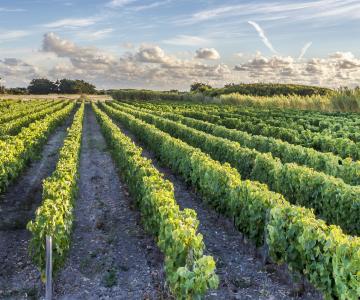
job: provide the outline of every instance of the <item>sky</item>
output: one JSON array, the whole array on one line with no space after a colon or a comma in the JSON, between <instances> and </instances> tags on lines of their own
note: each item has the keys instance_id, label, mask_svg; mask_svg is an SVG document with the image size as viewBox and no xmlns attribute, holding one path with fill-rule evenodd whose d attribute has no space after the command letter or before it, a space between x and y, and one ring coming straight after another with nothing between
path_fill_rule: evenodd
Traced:
<instances>
[{"instance_id":1,"label":"sky","mask_svg":"<svg viewBox=\"0 0 360 300\"><path fill-rule=\"evenodd\" d=\"M360 81L360 1L346 0L289 1L285 0L230 1L150 0L143 1L132 0L0 0L0 82L8 87L27 86L32 78L46 77L55 80L59 78L83 79L93 83L99 88L144 88L165 90L172 89L187 90L192 82L199 81L208 83L214 86L222 86L227 83L258 82L300 83L333 87L358 85Z\"/></svg>"}]
</instances>

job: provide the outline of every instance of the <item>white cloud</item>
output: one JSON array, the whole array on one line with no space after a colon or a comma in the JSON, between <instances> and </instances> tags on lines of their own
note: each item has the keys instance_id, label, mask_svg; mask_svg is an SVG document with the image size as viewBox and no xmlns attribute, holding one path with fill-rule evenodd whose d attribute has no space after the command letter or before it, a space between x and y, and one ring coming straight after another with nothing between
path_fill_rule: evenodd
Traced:
<instances>
[{"instance_id":1,"label":"white cloud","mask_svg":"<svg viewBox=\"0 0 360 300\"><path fill-rule=\"evenodd\" d=\"M51 32L44 35L43 44L43 49L44 51L53 52L60 56L60 57L70 55L68 54L74 53L76 52L76 48L75 44L67 40L62 39L54 33Z\"/></svg>"},{"instance_id":2,"label":"white cloud","mask_svg":"<svg viewBox=\"0 0 360 300\"><path fill-rule=\"evenodd\" d=\"M105 5L108 7L115 8L119 8L127 5L131 3L137 1L135 0L113 0L109 2Z\"/></svg>"},{"instance_id":3,"label":"white cloud","mask_svg":"<svg viewBox=\"0 0 360 300\"><path fill-rule=\"evenodd\" d=\"M136 54L135 59L141 62L148 63L165 63L168 58L160 47L156 46L142 46Z\"/></svg>"},{"instance_id":4,"label":"white cloud","mask_svg":"<svg viewBox=\"0 0 360 300\"><path fill-rule=\"evenodd\" d=\"M8 8L0 7L0 12L24 12L27 10L20 8L13 8L15 9L11 8Z\"/></svg>"},{"instance_id":5,"label":"white cloud","mask_svg":"<svg viewBox=\"0 0 360 300\"><path fill-rule=\"evenodd\" d=\"M293 57L273 56L268 58L258 54L247 62L234 67L234 70L247 74L251 78L263 81L314 84L328 86L340 86L342 85L353 86L357 85L360 79L360 59L355 57L351 52L336 52L324 58L313 58L306 61L296 61Z\"/></svg>"},{"instance_id":6,"label":"white cloud","mask_svg":"<svg viewBox=\"0 0 360 300\"><path fill-rule=\"evenodd\" d=\"M310 47L312 44L312 42L308 42L308 44L307 42L301 50L301 52L298 58L300 60L303 58L307 51Z\"/></svg>"},{"instance_id":7,"label":"white cloud","mask_svg":"<svg viewBox=\"0 0 360 300\"><path fill-rule=\"evenodd\" d=\"M290 70L294 70L294 59L291 57L274 56L270 58L261 55L261 53L257 53L255 57L248 61L248 62L241 65L237 65L234 69L237 71L247 71L250 76L254 78L260 76L278 76L278 73L282 73L283 75L286 70L288 76L294 72L289 72Z\"/></svg>"},{"instance_id":8,"label":"white cloud","mask_svg":"<svg viewBox=\"0 0 360 300\"><path fill-rule=\"evenodd\" d=\"M223 19L240 16L255 17L258 19L269 18L269 16L276 19L283 18L290 22L299 21L306 19L327 20L331 18L343 20L344 18L359 19L360 17L360 5L359 1L349 0L319 0L315 1L300 1L294 2L285 1L281 2L277 1L266 1L266 3L253 2L251 3L231 5L225 5L199 11L176 21L176 23L185 25L208 21L216 19Z\"/></svg>"},{"instance_id":9,"label":"white cloud","mask_svg":"<svg viewBox=\"0 0 360 300\"><path fill-rule=\"evenodd\" d=\"M30 80L39 76L39 70L35 67L19 59L15 58L5 58L2 60L0 60L0 73L4 84L9 87L22 86L26 86Z\"/></svg>"},{"instance_id":10,"label":"white cloud","mask_svg":"<svg viewBox=\"0 0 360 300\"><path fill-rule=\"evenodd\" d=\"M107 28L103 29L95 31L83 31L79 32L76 34L78 38L83 39L89 41L94 41L103 39L110 36L111 33L115 31L114 30L113 28Z\"/></svg>"},{"instance_id":11,"label":"white cloud","mask_svg":"<svg viewBox=\"0 0 360 300\"><path fill-rule=\"evenodd\" d=\"M44 27L49 28L54 28L67 27L71 28L82 27L86 27L94 24L99 20L96 18L92 17L90 18L68 18L62 19L49 23L45 24Z\"/></svg>"},{"instance_id":12,"label":"white cloud","mask_svg":"<svg viewBox=\"0 0 360 300\"><path fill-rule=\"evenodd\" d=\"M134 49L135 48L134 44L133 44L130 42L124 42L121 46L126 49Z\"/></svg>"},{"instance_id":13,"label":"white cloud","mask_svg":"<svg viewBox=\"0 0 360 300\"><path fill-rule=\"evenodd\" d=\"M0 43L12 40L16 40L29 35L31 34L31 32L23 30L10 30L8 31L0 31Z\"/></svg>"},{"instance_id":14,"label":"white cloud","mask_svg":"<svg viewBox=\"0 0 360 300\"><path fill-rule=\"evenodd\" d=\"M49 74L54 77L67 77L72 78L76 77L96 83L100 87L127 87L170 88L187 88L191 81L198 80L216 82L224 82L226 78L232 72L226 64L208 65L195 60L182 60L173 55L167 54L163 49L156 45L143 45L138 49L132 52L128 52L123 56L119 58L115 57L96 48L82 47L78 46L72 42L61 38L53 33L49 33L44 36L43 47L44 51L52 52L62 58L68 58L68 63L62 62L49 71Z\"/></svg>"},{"instance_id":15,"label":"white cloud","mask_svg":"<svg viewBox=\"0 0 360 300\"><path fill-rule=\"evenodd\" d=\"M316 84L327 86L354 85L360 83L360 58L349 52L336 52L325 57L299 60L290 56L275 55L268 57L258 53L245 62L233 67L221 62L217 63L196 59L193 56L169 53L158 45L143 44L139 48L129 47L125 54L118 56L98 48L81 46L69 40L64 39L53 33L46 33L43 40L42 52L36 52L22 60L16 58L7 52L0 61L0 73L8 86L27 85L29 80L38 76L47 76L54 80L62 77L83 79L95 84L100 88L117 88L124 87L162 89L188 89L190 83L194 81L203 81L215 86L219 86L231 82L252 82L256 81ZM213 57L213 51L207 52L212 54L205 55L206 51L201 51L205 57Z\"/></svg>"},{"instance_id":16,"label":"white cloud","mask_svg":"<svg viewBox=\"0 0 360 300\"><path fill-rule=\"evenodd\" d=\"M22 62L22 61L16 58L6 58L1 61L4 65L11 66L17 66L23 63Z\"/></svg>"},{"instance_id":17,"label":"white cloud","mask_svg":"<svg viewBox=\"0 0 360 300\"><path fill-rule=\"evenodd\" d=\"M213 48L201 48L197 50L196 49L196 53L195 57L199 59L215 60L220 59L220 56L217 50Z\"/></svg>"},{"instance_id":18,"label":"white cloud","mask_svg":"<svg viewBox=\"0 0 360 300\"><path fill-rule=\"evenodd\" d=\"M155 8L160 6L165 5L171 2L173 0L167 0L163 1L158 1L148 4L136 6L132 8L132 10L137 11L141 11L143 10Z\"/></svg>"},{"instance_id":19,"label":"white cloud","mask_svg":"<svg viewBox=\"0 0 360 300\"><path fill-rule=\"evenodd\" d=\"M188 35L179 35L177 36L169 39L163 40L163 43L174 45L183 46L196 46L205 44L209 42L209 40L201 37Z\"/></svg>"},{"instance_id":20,"label":"white cloud","mask_svg":"<svg viewBox=\"0 0 360 300\"><path fill-rule=\"evenodd\" d=\"M238 58L240 58L244 57L244 53L240 52L236 52L238 53L234 53L234 56Z\"/></svg>"},{"instance_id":21,"label":"white cloud","mask_svg":"<svg viewBox=\"0 0 360 300\"><path fill-rule=\"evenodd\" d=\"M255 29L259 35L259 36L265 45L271 52L276 53L278 52L276 51L267 37L264 31L260 26L260 25L255 22L251 21L248 21L248 24L252 25Z\"/></svg>"}]
</instances>

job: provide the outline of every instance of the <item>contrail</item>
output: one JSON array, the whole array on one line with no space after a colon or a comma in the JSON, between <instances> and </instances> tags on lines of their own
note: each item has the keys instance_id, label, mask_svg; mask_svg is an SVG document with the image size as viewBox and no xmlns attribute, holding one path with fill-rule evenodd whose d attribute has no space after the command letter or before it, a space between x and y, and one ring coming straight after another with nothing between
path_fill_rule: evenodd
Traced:
<instances>
[{"instance_id":1,"label":"contrail","mask_svg":"<svg viewBox=\"0 0 360 300\"><path fill-rule=\"evenodd\" d=\"M307 42L301 50L301 52L298 58L298 60L301 60L305 54L312 44L312 42L308 42L308 44Z\"/></svg>"},{"instance_id":2,"label":"contrail","mask_svg":"<svg viewBox=\"0 0 360 300\"><path fill-rule=\"evenodd\" d=\"M278 52L273 48L273 47L271 43L266 36L264 31L257 23L252 21L248 21L248 24L252 25L258 33L263 42L266 46L266 47L270 49L271 52L276 53Z\"/></svg>"}]
</instances>

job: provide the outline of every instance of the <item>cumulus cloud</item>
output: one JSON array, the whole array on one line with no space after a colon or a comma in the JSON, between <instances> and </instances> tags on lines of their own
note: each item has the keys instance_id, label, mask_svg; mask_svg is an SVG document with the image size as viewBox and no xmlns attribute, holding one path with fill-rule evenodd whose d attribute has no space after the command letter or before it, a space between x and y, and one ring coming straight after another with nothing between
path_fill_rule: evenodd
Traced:
<instances>
[{"instance_id":1,"label":"cumulus cloud","mask_svg":"<svg viewBox=\"0 0 360 300\"><path fill-rule=\"evenodd\" d=\"M124 87L163 89L188 89L190 83L194 81L204 81L215 86L221 86L226 83L233 82L252 82L257 81L318 84L326 86L357 85L360 81L360 58L349 52L336 52L325 57L300 60L290 56L275 55L268 57L259 52L252 56L246 62L244 57L237 56L241 63L231 67L224 63L212 61L205 61L194 57L186 59L168 52L158 45L143 44L139 47L131 47L122 55L118 56L95 47L85 47L63 38L53 33L46 33L43 39L42 52L36 54L37 58L29 57L29 61L19 59L9 56L0 60L0 77L5 78L7 86L26 86L31 79L40 76L47 76L54 80L60 78L83 79L95 84L100 88L126 88ZM204 58L217 57L212 54L207 54L199 49ZM46 61L40 64L41 60Z\"/></svg>"},{"instance_id":2,"label":"cumulus cloud","mask_svg":"<svg viewBox=\"0 0 360 300\"><path fill-rule=\"evenodd\" d=\"M14 58L5 58L0 62L4 64L4 65L11 66L17 66L23 64L24 64L20 59Z\"/></svg>"},{"instance_id":3,"label":"cumulus cloud","mask_svg":"<svg viewBox=\"0 0 360 300\"><path fill-rule=\"evenodd\" d=\"M39 76L40 74L39 70L35 67L27 63L22 60L15 58L5 58L0 61L0 73L3 80L6 85L12 87L19 86L23 86L27 85L30 80L34 78Z\"/></svg>"},{"instance_id":4,"label":"cumulus cloud","mask_svg":"<svg viewBox=\"0 0 360 300\"><path fill-rule=\"evenodd\" d=\"M67 40L63 39L62 39L57 35L51 32L44 35L42 49L43 47L43 51L48 52L53 52L60 56L61 57L68 55L75 52L76 48L75 44Z\"/></svg>"},{"instance_id":5,"label":"cumulus cloud","mask_svg":"<svg viewBox=\"0 0 360 300\"><path fill-rule=\"evenodd\" d=\"M49 33L44 35L43 44L43 51L55 53L58 57L67 58L71 63L74 68L86 71L91 78L94 72L99 72L104 75L106 71L110 71L109 67L115 65L117 61L114 57L110 55L100 51L98 49L89 47L79 47L72 42L61 38L53 33Z\"/></svg>"},{"instance_id":6,"label":"cumulus cloud","mask_svg":"<svg viewBox=\"0 0 360 300\"><path fill-rule=\"evenodd\" d=\"M220 58L220 56L217 50L213 48L201 48L197 50L196 53L195 57L199 59L205 59L212 60L216 60Z\"/></svg>"},{"instance_id":7,"label":"cumulus cloud","mask_svg":"<svg viewBox=\"0 0 360 300\"><path fill-rule=\"evenodd\" d=\"M311 84L317 84L329 86L351 85L356 85L360 78L360 59L356 58L351 52L337 52L324 58L313 58L304 62L296 60L289 56L281 56L275 55L269 58L264 56L259 53L245 63L234 66L234 70L239 72L246 73L251 78L265 81L288 82L297 82Z\"/></svg>"},{"instance_id":8,"label":"cumulus cloud","mask_svg":"<svg viewBox=\"0 0 360 300\"><path fill-rule=\"evenodd\" d=\"M148 63L164 63L167 59L167 57L164 52L160 47L156 46L141 46L139 50L136 54L135 57L138 61Z\"/></svg>"},{"instance_id":9,"label":"cumulus cloud","mask_svg":"<svg viewBox=\"0 0 360 300\"><path fill-rule=\"evenodd\" d=\"M308 78L312 78L312 83L319 84L327 84L331 83L333 85L358 85L360 77L360 59L356 58L352 53L348 52L337 52L330 55L326 58L313 58L309 60L304 64L304 68L302 72L302 75Z\"/></svg>"},{"instance_id":10,"label":"cumulus cloud","mask_svg":"<svg viewBox=\"0 0 360 300\"><path fill-rule=\"evenodd\" d=\"M293 58L289 56L286 57L276 56L269 58L262 56L260 53L246 63L240 65L236 65L234 68L235 71L246 71L251 78L257 78L261 77L265 78L272 78L272 80L276 80L278 78L285 77L289 78L295 76L297 72L294 62Z\"/></svg>"},{"instance_id":11,"label":"cumulus cloud","mask_svg":"<svg viewBox=\"0 0 360 300\"><path fill-rule=\"evenodd\" d=\"M43 51L55 53L59 57L68 59L68 63L62 62L49 71L50 75L57 78L59 77L80 78L94 82L103 87L124 87L129 86L133 87L168 88L187 88L190 82L197 80L217 82L221 84L224 83L226 78L231 72L230 68L224 64L208 65L193 59L189 60L182 60L173 55L168 54L160 47L156 45L143 45L138 48L128 52L120 57L116 57L96 48L85 47L81 47L70 41L64 39L53 33L49 33L44 36L43 43Z\"/></svg>"},{"instance_id":12,"label":"cumulus cloud","mask_svg":"<svg viewBox=\"0 0 360 300\"><path fill-rule=\"evenodd\" d=\"M336 52L328 57L335 63L336 67L341 70L357 70L360 66L360 60L354 57L356 56L350 52Z\"/></svg>"},{"instance_id":13,"label":"cumulus cloud","mask_svg":"<svg viewBox=\"0 0 360 300\"><path fill-rule=\"evenodd\" d=\"M253 21L248 21L248 24L252 25L254 27L258 34L261 39L265 45L271 52L276 53L277 53L273 46L267 37L264 31L260 26L259 24Z\"/></svg>"}]
</instances>

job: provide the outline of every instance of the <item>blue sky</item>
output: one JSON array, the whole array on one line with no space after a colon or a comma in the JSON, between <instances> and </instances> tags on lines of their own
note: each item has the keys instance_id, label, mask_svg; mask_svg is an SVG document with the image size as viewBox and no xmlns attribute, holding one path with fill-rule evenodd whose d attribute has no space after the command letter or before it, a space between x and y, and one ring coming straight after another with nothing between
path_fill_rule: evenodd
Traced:
<instances>
[{"instance_id":1,"label":"blue sky","mask_svg":"<svg viewBox=\"0 0 360 300\"><path fill-rule=\"evenodd\" d=\"M186 89L192 81L199 80L219 86L227 82L240 82L267 81L317 84L330 86L355 85L360 77L360 42L358 38L360 31L360 1L319 0L315 1L195 1L155 0L144 1L130 0L63 0L1 0L0 5L0 75L7 86L26 85L32 77L45 76L54 79L64 76L89 80L101 87L141 87L161 89L173 88Z\"/></svg>"}]
</instances>

